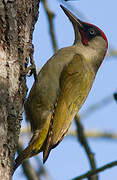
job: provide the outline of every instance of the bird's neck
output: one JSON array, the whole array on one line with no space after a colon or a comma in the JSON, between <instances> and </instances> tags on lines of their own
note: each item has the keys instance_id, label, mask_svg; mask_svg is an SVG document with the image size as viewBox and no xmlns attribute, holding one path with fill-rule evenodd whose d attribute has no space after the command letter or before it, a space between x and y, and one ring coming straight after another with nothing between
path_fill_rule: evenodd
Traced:
<instances>
[{"instance_id":1,"label":"bird's neck","mask_svg":"<svg viewBox=\"0 0 117 180\"><path fill-rule=\"evenodd\" d=\"M74 44L74 45L76 48L76 53L81 54L87 62L89 65L90 67L91 65L92 72L93 70L95 74L96 74L103 60L106 53L106 48L104 49L103 47L102 49L98 42L93 42L91 45L90 42L88 46L84 46L80 40L78 43Z\"/></svg>"}]
</instances>

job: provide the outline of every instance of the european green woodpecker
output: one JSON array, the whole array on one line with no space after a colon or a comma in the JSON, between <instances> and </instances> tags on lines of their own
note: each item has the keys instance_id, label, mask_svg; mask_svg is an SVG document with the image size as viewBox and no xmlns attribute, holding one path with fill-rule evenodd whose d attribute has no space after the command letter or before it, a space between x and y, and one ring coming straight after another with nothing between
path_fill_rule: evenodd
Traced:
<instances>
[{"instance_id":1,"label":"european green woodpecker","mask_svg":"<svg viewBox=\"0 0 117 180\"><path fill-rule=\"evenodd\" d=\"M91 88L97 72L104 58L107 51L108 45L107 39L104 33L97 27L91 24L83 22L80 20L67 9L61 5L61 7L72 23L74 30L75 34L75 38L74 42L72 46L63 48L57 51L46 63L38 74L38 81L34 83L24 106L26 118L26 120L30 122L33 135L31 139L27 148L17 157L15 161L14 170L25 160L39 153L39 152L43 152L43 161L46 161L51 150L57 146L61 141L65 135L68 130L73 119L75 115L79 110L83 104Z\"/></svg>"}]
</instances>

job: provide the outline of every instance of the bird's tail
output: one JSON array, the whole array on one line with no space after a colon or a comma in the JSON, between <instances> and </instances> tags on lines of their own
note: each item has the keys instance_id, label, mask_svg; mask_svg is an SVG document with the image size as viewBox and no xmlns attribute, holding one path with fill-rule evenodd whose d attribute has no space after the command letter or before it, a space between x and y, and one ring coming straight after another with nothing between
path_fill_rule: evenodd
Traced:
<instances>
[{"instance_id":1,"label":"bird's tail","mask_svg":"<svg viewBox=\"0 0 117 180\"><path fill-rule=\"evenodd\" d=\"M24 152L23 150L15 160L13 170L13 174L14 172L18 167L20 164L21 164L27 159L33 156L34 156L40 152L41 152L41 148L42 144L41 145L42 141L40 144L40 139L39 134L40 134L37 130L33 135L33 136L30 141L28 146L27 146L25 150L24 148Z\"/></svg>"},{"instance_id":2,"label":"bird's tail","mask_svg":"<svg viewBox=\"0 0 117 180\"><path fill-rule=\"evenodd\" d=\"M21 164L27 159L31 157L32 155L32 147L29 145L25 150L21 152L17 158L15 160L13 170L13 174L14 172L19 166Z\"/></svg>"}]
</instances>

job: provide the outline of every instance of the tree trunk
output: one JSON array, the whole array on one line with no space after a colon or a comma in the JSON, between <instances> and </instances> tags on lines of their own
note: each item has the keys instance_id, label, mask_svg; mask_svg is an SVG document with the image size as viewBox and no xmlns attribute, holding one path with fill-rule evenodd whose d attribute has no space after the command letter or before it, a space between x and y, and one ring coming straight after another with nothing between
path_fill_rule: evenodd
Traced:
<instances>
[{"instance_id":1,"label":"tree trunk","mask_svg":"<svg viewBox=\"0 0 117 180\"><path fill-rule=\"evenodd\" d=\"M27 89L26 86L25 77L21 75L25 69L25 60L29 58L29 50L32 44L32 35L36 21L38 17L38 12L39 0L1 0L0 3L0 180L7 180L11 179L11 175L13 163L14 156L18 142L18 138L20 130L20 125L22 117L22 111L23 105L25 98Z\"/></svg>"}]
</instances>

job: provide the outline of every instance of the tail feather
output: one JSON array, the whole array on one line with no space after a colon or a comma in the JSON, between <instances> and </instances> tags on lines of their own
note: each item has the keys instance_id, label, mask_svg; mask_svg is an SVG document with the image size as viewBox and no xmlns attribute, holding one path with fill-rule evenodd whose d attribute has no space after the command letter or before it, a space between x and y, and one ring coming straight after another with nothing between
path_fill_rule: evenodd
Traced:
<instances>
[{"instance_id":1,"label":"tail feather","mask_svg":"<svg viewBox=\"0 0 117 180\"><path fill-rule=\"evenodd\" d=\"M13 169L13 174L14 172L24 161L30 157L31 157L32 153L32 147L30 146L28 146L24 151L19 154L19 155L15 160L14 166Z\"/></svg>"},{"instance_id":2,"label":"tail feather","mask_svg":"<svg viewBox=\"0 0 117 180\"><path fill-rule=\"evenodd\" d=\"M19 166L20 165L27 159L39 153L40 151L41 153L41 144L38 144L39 141L39 133L37 130L33 135L33 136L30 141L28 146L27 146L25 150L24 148L24 152L23 150L15 160L13 171L13 174L14 172ZM37 146L38 145L38 148Z\"/></svg>"}]
</instances>

